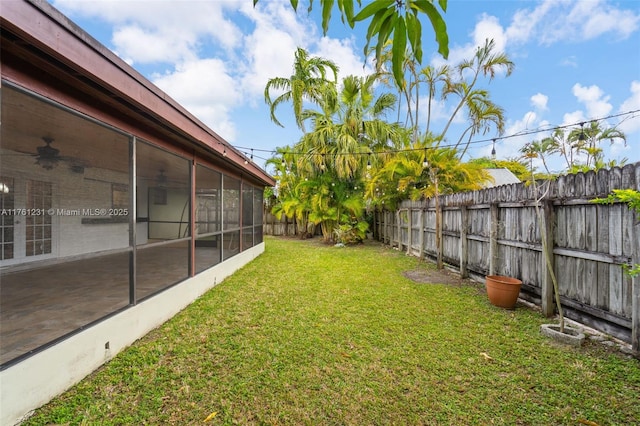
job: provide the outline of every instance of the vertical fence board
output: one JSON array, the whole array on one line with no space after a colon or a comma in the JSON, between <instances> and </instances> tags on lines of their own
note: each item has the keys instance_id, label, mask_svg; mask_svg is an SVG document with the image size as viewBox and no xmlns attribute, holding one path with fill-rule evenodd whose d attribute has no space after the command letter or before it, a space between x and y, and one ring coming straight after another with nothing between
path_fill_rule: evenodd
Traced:
<instances>
[{"instance_id":1,"label":"vertical fence board","mask_svg":"<svg viewBox=\"0 0 640 426\"><path fill-rule=\"evenodd\" d=\"M584 250L586 246L585 229L586 231L585 216L585 206L575 206L574 209L574 222L572 222L570 229L576 230L575 234L576 234L575 246L574 247L581 250Z\"/></svg>"},{"instance_id":2,"label":"vertical fence board","mask_svg":"<svg viewBox=\"0 0 640 426\"><path fill-rule=\"evenodd\" d=\"M555 240L558 247L565 248L567 247L567 240L566 211L565 207L559 206L555 213L556 221L556 231Z\"/></svg>"},{"instance_id":3,"label":"vertical fence board","mask_svg":"<svg viewBox=\"0 0 640 426\"><path fill-rule=\"evenodd\" d=\"M622 255L622 213L623 205L611 205L609 224L609 240L610 254L618 256ZM610 310L617 314L623 313L623 282L622 269L610 266L609 285Z\"/></svg>"},{"instance_id":4,"label":"vertical fence board","mask_svg":"<svg viewBox=\"0 0 640 426\"><path fill-rule=\"evenodd\" d=\"M597 289L597 298L595 306L602 309L607 311L610 310L610 288L609 283L610 271L610 265L605 263L599 263L597 266L597 280L598 284Z\"/></svg>"},{"instance_id":5,"label":"vertical fence board","mask_svg":"<svg viewBox=\"0 0 640 426\"><path fill-rule=\"evenodd\" d=\"M623 207L622 218L622 255L627 258L633 259L634 255L634 248L633 244L634 240L634 226L636 219L636 213L625 207ZM632 278L625 273L623 276L622 302L624 315L631 317L633 311L632 308ZM637 246L639 241L635 241Z\"/></svg>"},{"instance_id":6,"label":"vertical fence board","mask_svg":"<svg viewBox=\"0 0 640 426\"><path fill-rule=\"evenodd\" d=\"M597 251L597 231L598 225L595 205L592 205L585 207L585 250L590 251Z\"/></svg>"},{"instance_id":7,"label":"vertical fence board","mask_svg":"<svg viewBox=\"0 0 640 426\"><path fill-rule=\"evenodd\" d=\"M468 263L468 228L469 212L466 206L461 206L460 209L460 266L459 270L461 278L468 278L468 271L467 267Z\"/></svg>"}]
</instances>

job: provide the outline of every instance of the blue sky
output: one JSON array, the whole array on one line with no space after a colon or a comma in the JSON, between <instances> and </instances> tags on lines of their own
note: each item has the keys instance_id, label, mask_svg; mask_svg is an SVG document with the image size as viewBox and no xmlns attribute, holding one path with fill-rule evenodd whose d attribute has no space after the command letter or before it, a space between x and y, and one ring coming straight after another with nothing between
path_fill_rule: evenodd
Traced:
<instances>
[{"instance_id":1,"label":"blue sky","mask_svg":"<svg viewBox=\"0 0 640 426\"><path fill-rule=\"evenodd\" d=\"M255 9L251 0L54 0L52 4L91 35L116 53L229 142L249 154L252 147L256 162L261 165L275 147L295 144L300 137L287 104L276 110L284 129L271 122L262 96L268 78L291 75L295 47L303 47L313 55L331 59L339 65L341 77L351 74L362 75L370 71L362 54L366 24L351 30L334 15L328 36L322 36L318 6L309 16L302 1L297 15L292 11L288 0L260 0ZM490 84L481 84L490 91L493 101L504 108L507 121L505 136L516 136L498 140L496 146L497 158L515 157L524 143L550 135L548 131L524 135L520 134L621 114L602 122L605 127L617 126L627 134L627 142L604 146L608 158L640 161L640 113L623 114L640 109L640 2L636 0L609 1L605 0L484 1L474 0L449 0L448 12L444 15L448 28L452 63L472 55L477 45L488 38L494 39L497 49L506 52L516 65L510 77L498 75ZM423 65L441 63L429 24L423 23ZM490 155L494 131L476 138L466 158ZM440 104L434 127L443 126L451 110L451 105ZM454 143L464 126L458 122L447 135ZM550 163L557 172L562 169L558 158Z\"/></svg>"}]
</instances>

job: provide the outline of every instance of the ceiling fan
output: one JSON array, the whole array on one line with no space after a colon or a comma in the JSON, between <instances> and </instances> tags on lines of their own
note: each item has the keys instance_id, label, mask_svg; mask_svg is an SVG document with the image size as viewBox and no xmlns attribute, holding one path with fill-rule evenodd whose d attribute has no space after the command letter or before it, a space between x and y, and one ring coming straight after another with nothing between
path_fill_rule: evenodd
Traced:
<instances>
[{"instance_id":1,"label":"ceiling fan","mask_svg":"<svg viewBox=\"0 0 640 426\"><path fill-rule=\"evenodd\" d=\"M50 170L56 167L60 159L59 153L58 149L52 147L51 144L54 141L53 138L47 137L42 137L46 145L44 146L38 146L37 149L36 164L41 165L45 170Z\"/></svg>"},{"instance_id":2,"label":"ceiling fan","mask_svg":"<svg viewBox=\"0 0 640 426\"><path fill-rule=\"evenodd\" d=\"M54 141L51 137L46 136L42 138L46 145L37 147L36 163L47 170L51 170L56 167L60 161L65 161L69 163L72 171L80 173L84 171L84 168L89 166L88 162L77 158L72 157L60 156L60 150L51 146Z\"/></svg>"},{"instance_id":3,"label":"ceiling fan","mask_svg":"<svg viewBox=\"0 0 640 426\"><path fill-rule=\"evenodd\" d=\"M79 173L83 173L85 168L90 167L89 161L77 157L61 156L60 154L60 150L51 146L54 141L53 137L43 136L44 145L36 147L36 153L31 152L31 153L18 150L14 151L14 153L7 152L3 152L2 157L21 156L27 156L36 158L35 164L40 166L47 170L51 170L57 167L60 161L63 161L69 164L69 168L72 172Z\"/></svg>"}]
</instances>

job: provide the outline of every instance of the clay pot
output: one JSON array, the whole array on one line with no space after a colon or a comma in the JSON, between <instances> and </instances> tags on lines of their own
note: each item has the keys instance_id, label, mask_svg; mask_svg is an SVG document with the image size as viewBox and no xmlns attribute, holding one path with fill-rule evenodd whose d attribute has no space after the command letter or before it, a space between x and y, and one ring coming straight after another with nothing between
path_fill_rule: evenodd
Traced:
<instances>
[{"instance_id":1,"label":"clay pot","mask_svg":"<svg viewBox=\"0 0 640 426\"><path fill-rule=\"evenodd\" d=\"M522 282L521 280L510 277L493 275L495 276L486 276L486 288L488 297L491 303L496 306L508 309L512 309L515 307L519 294Z\"/></svg>"}]
</instances>

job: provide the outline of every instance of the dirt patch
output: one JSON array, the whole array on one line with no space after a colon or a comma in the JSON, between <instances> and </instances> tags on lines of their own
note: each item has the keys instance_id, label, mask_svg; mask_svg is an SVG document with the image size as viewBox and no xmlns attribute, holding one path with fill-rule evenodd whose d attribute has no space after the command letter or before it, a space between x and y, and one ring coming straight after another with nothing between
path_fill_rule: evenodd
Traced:
<instances>
[{"instance_id":1,"label":"dirt patch","mask_svg":"<svg viewBox=\"0 0 640 426\"><path fill-rule=\"evenodd\" d=\"M458 274L453 273L447 270L431 270L420 269L416 270L406 271L402 274L407 278L417 283L428 284L443 284L459 286L465 281L460 278Z\"/></svg>"}]
</instances>

